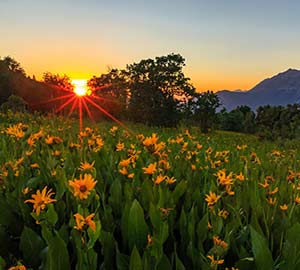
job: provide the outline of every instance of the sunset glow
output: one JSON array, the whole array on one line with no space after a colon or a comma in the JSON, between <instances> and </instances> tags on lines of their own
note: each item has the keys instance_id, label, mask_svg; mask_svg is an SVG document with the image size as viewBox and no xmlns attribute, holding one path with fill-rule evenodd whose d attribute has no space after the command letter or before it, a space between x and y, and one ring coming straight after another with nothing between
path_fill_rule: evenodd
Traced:
<instances>
[{"instance_id":1,"label":"sunset glow","mask_svg":"<svg viewBox=\"0 0 300 270\"><path fill-rule=\"evenodd\" d=\"M87 80L83 80L75 79L73 80L72 81L72 82L74 86L74 93L78 96L85 96L90 94L87 88Z\"/></svg>"}]
</instances>

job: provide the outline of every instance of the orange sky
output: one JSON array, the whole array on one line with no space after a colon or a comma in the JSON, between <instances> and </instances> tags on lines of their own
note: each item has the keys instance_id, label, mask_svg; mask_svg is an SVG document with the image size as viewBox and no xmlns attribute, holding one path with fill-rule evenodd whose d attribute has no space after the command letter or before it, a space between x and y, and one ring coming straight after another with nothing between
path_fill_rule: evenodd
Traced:
<instances>
[{"instance_id":1,"label":"orange sky","mask_svg":"<svg viewBox=\"0 0 300 270\"><path fill-rule=\"evenodd\" d=\"M20 62L28 74L41 78L43 72L66 74L74 79L86 79L107 71L108 67L125 68L126 64L171 53L180 53L186 60L185 74L190 77L197 90L224 90L249 89L262 80L290 68L300 69L300 36L298 35L300 27L300 2L293 0L280 1L273 0L271 5L265 1L239 1L235 0L221 1L189 0L185 1L173 0L171 5L165 0L141 1L134 0L130 1L62 0L43 1L31 0L13 0L11 1L0 1L0 56L10 55Z\"/></svg>"}]
</instances>

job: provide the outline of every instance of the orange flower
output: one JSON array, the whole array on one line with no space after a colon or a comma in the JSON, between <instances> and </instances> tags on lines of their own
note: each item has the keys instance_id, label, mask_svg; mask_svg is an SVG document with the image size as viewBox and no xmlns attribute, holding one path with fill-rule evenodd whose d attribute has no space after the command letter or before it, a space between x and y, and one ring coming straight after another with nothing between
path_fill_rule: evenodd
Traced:
<instances>
[{"instance_id":1,"label":"orange flower","mask_svg":"<svg viewBox=\"0 0 300 270\"><path fill-rule=\"evenodd\" d=\"M295 199L295 203L298 204L300 203L300 197L297 195Z\"/></svg>"},{"instance_id":2,"label":"orange flower","mask_svg":"<svg viewBox=\"0 0 300 270\"><path fill-rule=\"evenodd\" d=\"M154 133L153 133L151 137L146 137L148 138L144 139L143 144L144 146L148 147L157 143L158 139L157 135Z\"/></svg>"},{"instance_id":3,"label":"orange flower","mask_svg":"<svg viewBox=\"0 0 300 270\"><path fill-rule=\"evenodd\" d=\"M245 180L245 176L240 172L240 174L235 176L236 179L242 182Z\"/></svg>"},{"instance_id":4,"label":"orange flower","mask_svg":"<svg viewBox=\"0 0 300 270\"><path fill-rule=\"evenodd\" d=\"M25 135L25 133L23 131L23 127L24 127L22 123L17 124L12 126L9 126L6 130L6 132L8 135L16 137L18 140L24 137Z\"/></svg>"},{"instance_id":5,"label":"orange flower","mask_svg":"<svg viewBox=\"0 0 300 270\"><path fill-rule=\"evenodd\" d=\"M94 165L95 161L94 160L91 164L87 162L81 162L80 170L83 170L81 171L86 170L92 170L94 169Z\"/></svg>"},{"instance_id":6,"label":"orange flower","mask_svg":"<svg viewBox=\"0 0 300 270\"><path fill-rule=\"evenodd\" d=\"M166 179L167 184L172 184L176 182L176 179L173 177L166 176L165 181Z\"/></svg>"},{"instance_id":7,"label":"orange flower","mask_svg":"<svg viewBox=\"0 0 300 270\"><path fill-rule=\"evenodd\" d=\"M74 214L74 215L76 222L76 226L74 226L74 228L81 231L87 229L87 227L90 227L95 233L96 231L96 225L94 221L92 220L95 215L94 213L90 214L89 216L85 217L78 213Z\"/></svg>"},{"instance_id":8,"label":"orange flower","mask_svg":"<svg viewBox=\"0 0 300 270\"><path fill-rule=\"evenodd\" d=\"M220 265L224 263L224 259L218 260L219 259L215 260L213 255L209 255L207 256L211 261L211 265L214 266Z\"/></svg>"},{"instance_id":9,"label":"orange flower","mask_svg":"<svg viewBox=\"0 0 300 270\"><path fill-rule=\"evenodd\" d=\"M18 266L13 266L8 269L9 270L26 270L26 267L23 265L16 265Z\"/></svg>"},{"instance_id":10,"label":"orange flower","mask_svg":"<svg viewBox=\"0 0 300 270\"><path fill-rule=\"evenodd\" d=\"M231 185L233 183L232 172L230 173L226 176L226 174L225 169L221 169L223 170L219 170L216 174L213 175L217 176L219 184L224 186L225 185Z\"/></svg>"},{"instance_id":11,"label":"orange flower","mask_svg":"<svg viewBox=\"0 0 300 270\"><path fill-rule=\"evenodd\" d=\"M154 182L157 186L158 185L165 180L166 177L160 174L161 175L158 175Z\"/></svg>"},{"instance_id":12,"label":"orange flower","mask_svg":"<svg viewBox=\"0 0 300 270\"><path fill-rule=\"evenodd\" d=\"M224 249L225 249L229 246L228 245L225 241L221 240L218 236L213 236L213 239L214 245L220 246Z\"/></svg>"},{"instance_id":13,"label":"orange flower","mask_svg":"<svg viewBox=\"0 0 300 270\"><path fill-rule=\"evenodd\" d=\"M147 166L149 167L144 167L143 170L144 170L144 174L153 174L156 170L156 163L152 163Z\"/></svg>"},{"instance_id":14,"label":"orange flower","mask_svg":"<svg viewBox=\"0 0 300 270\"><path fill-rule=\"evenodd\" d=\"M208 206L212 206L218 202L218 200L222 197L218 195L215 195L217 194L210 191L209 194L204 195L206 196L205 200L208 204Z\"/></svg>"},{"instance_id":15,"label":"orange flower","mask_svg":"<svg viewBox=\"0 0 300 270\"><path fill-rule=\"evenodd\" d=\"M267 199L267 201L270 206L274 206L276 204L277 200L277 198L276 197L272 198L274 197L269 197L271 198Z\"/></svg>"},{"instance_id":16,"label":"orange flower","mask_svg":"<svg viewBox=\"0 0 300 270\"><path fill-rule=\"evenodd\" d=\"M283 211L287 211L288 209L288 205L284 204L283 205L279 205L280 209Z\"/></svg>"},{"instance_id":17,"label":"orange flower","mask_svg":"<svg viewBox=\"0 0 300 270\"><path fill-rule=\"evenodd\" d=\"M116 146L116 150L117 152L122 151L125 147L124 143L118 142Z\"/></svg>"},{"instance_id":18,"label":"orange flower","mask_svg":"<svg viewBox=\"0 0 300 270\"><path fill-rule=\"evenodd\" d=\"M33 204L33 208L36 213L37 216L39 216L42 209L43 210L46 206L46 205L56 201L56 200L51 198L51 196L55 193L50 191L52 191L51 189L48 191L47 191L47 186L45 186L41 193L40 190L37 190L36 194L31 195L32 199L25 200L25 203L29 203L28 202Z\"/></svg>"},{"instance_id":19,"label":"orange flower","mask_svg":"<svg viewBox=\"0 0 300 270\"><path fill-rule=\"evenodd\" d=\"M91 174L84 174L84 175L83 179L81 174L80 177L80 179L74 179L73 181L69 180L69 184L73 189L73 194L75 197L79 197L81 200L86 199L87 199L90 193L90 192L95 186L97 182L97 181L94 180Z\"/></svg>"}]
</instances>

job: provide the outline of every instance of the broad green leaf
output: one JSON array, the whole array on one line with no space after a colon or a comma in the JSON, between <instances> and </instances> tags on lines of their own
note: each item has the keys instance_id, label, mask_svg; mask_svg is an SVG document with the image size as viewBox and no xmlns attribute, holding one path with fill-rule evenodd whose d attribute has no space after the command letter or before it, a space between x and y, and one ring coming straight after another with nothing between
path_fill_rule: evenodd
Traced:
<instances>
[{"instance_id":1,"label":"broad green leaf","mask_svg":"<svg viewBox=\"0 0 300 270\"><path fill-rule=\"evenodd\" d=\"M29 265L36 269L38 268L41 263L41 259L39 255L41 251L45 246L45 244L41 237L34 231L30 228L25 226L21 235L20 244L20 250L22 251L25 262Z\"/></svg>"},{"instance_id":2,"label":"broad green leaf","mask_svg":"<svg viewBox=\"0 0 300 270\"><path fill-rule=\"evenodd\" d=\"M288 230L286 234L285 241L283 249L283 255L284 263L280 268L280 270L300 269L300 242L295 239L299 239L300 231L300 224L296 223Z\"/></svg>"},{"instance_id":3,"label":"broad green leaf","mask_svg":"<svg viewBox=\"0 0 300 270\"><path fill-rule=\"evenodd\" d=\"M120 270L127 270L129 269L130 257L124 254L121 254L116 246L116 259L117 269Z\"/></svg>"},{"instance_id":4,"label":"broad green leaf","mask_svg":"<svg viewBox=\"0 0 300 270\"><path fill-rule=\"evenodd\" d=\"M188 185L187 182L188 181L180 181L176 186L176 187L172 194L173 200L175 204L177 203L180 197L184 194L186 190Z\"/></svg>"},{"instance_id":5,"label":"broad green leaf","mask_svg":"<svg viewBox=\"0 0 300 270\"><path fill-rule=\"evenodd\" d=\"M130 261L129 270L143 270L142 261L142 260L138 251L135 245L134 247L131 254L130 259Z\"/></svg>"},{"instance_id":6,"label":"broad green leaf","mask_svg":"<svg viewBox=\"0 0 300 270\"><path fill-rule=\"evenodd\" d=\"M142 250L142 248L146 246L147 238L148 228L144 218L144 213L142 208L137 200L134 200L131 207L129 212L128 223L128 234L129 246L131 250L134 246L136 246L138 250Z\"/></svg>"},{"instance_id":7,"label":"broad green leaf","mask_svg":"<svg viewBox=\"0 0 300 270\"><path fill-rule=\"evenodd\" d=\"M252 249L254 256L256 268L258 270L272 270L274 263L272 257L272 255L268 247L267 241L264 236L263 236L259 233L250 225L250 231L251 239Z\"/></svg>"}]
</instances>

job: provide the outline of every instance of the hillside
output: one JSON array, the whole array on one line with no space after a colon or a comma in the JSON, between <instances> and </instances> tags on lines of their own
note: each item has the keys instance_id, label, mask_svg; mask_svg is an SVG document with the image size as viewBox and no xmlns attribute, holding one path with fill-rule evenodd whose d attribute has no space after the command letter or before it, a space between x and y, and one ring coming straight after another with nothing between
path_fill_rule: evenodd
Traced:
<instances>
[{"instance_id":1,"label":"hillside","mask_svg":"<svg viewBox=\"0 0 300 270\"><path fill-rule=\"evenodd\" d=\"M241 92L224 90L217 92L218 97L219 97L223 107L230 111L240 105L246 105L250 107L254 110L258 107L264 105L283 105L298 103L300 102L300 70L293 69L289 69L286 71L278 74L270 78L264 80L248 91Z\"/></svg>"}]
</instances>

